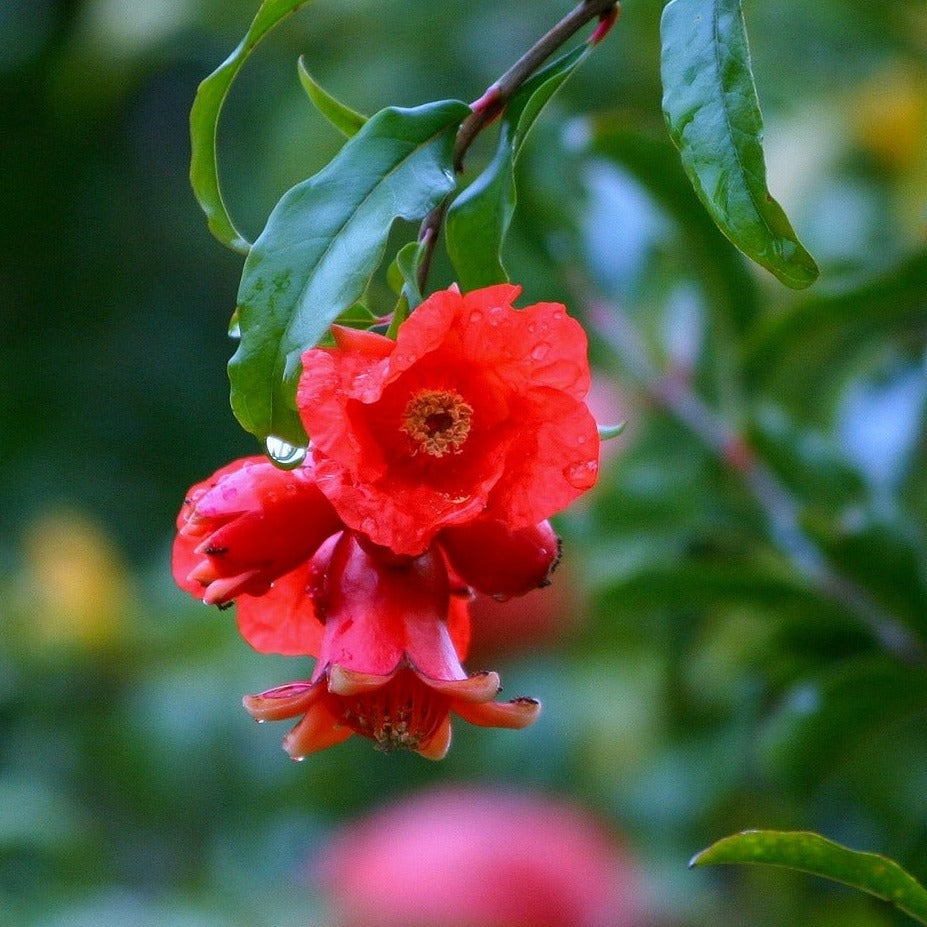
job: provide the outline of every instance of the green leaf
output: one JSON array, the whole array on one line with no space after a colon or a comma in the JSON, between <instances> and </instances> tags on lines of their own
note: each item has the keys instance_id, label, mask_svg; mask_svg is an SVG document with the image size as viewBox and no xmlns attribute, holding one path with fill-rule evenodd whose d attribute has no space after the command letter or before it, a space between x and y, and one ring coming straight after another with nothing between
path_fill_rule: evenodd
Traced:
<instances>
[{"instance_id":1,"label":"green leaf","mask_svg":"<svg viewBox=\"0 0 927 927\"><path fill-rule=\"evenodd\" d=\"M445 225L446 247L461 287L465 291L508 281L508 275L501 261L500 251L515 209L516 197L514 181L511 126L503 121L496 151L492 160L485 170L457 197L447 213Z\"/></svg>"},{"instance_id":2,"label":"green leaf","mask_svg":"<svg viewBox=\"0 0 927 927\"><path fill-rule=\"evenodd\" d=\"M599 425L598 428L599 438L603 441L610 440L617 437L623 433L627 425L626 421L613 425L607 426Z\"/></svg>"},{"instance_id":3,"label":"green leaf","mask_svg":"<svg viewBox=\"0 0 927 927\"><path fill-rule=\"evenodd\" d=\"M927 891L908 873L892 860L882 855L852 850L812 832L786 832L763 830L750 830L724 838L694 856L689 867L727 863L750 863L785 867L836 881L868 893L891 903L920 923L927 924Z\"/></svg>"},{"instance_id":4,"label":"green leaf","mask_svg":"<svg viewBox=\"0 0 927 927\"><path fill-rule=\"evenodd\" d=\"M583 45L560 57L527 81L511 98L501 121L499 137L494 155L489 165L455 200L448 211L445 224L447 249L462 289L468 290L508 281L508 275L501 260L500 252L514 212L516 201L514 166L527 134L547 102L589 52L589 46Z\"/></svg>"},{"instance_id":5,"label":"green leaf","mask_svg":"<svg viewBox=\"0 0 927 927\"><path fill-rule=\"evenodd\" d=\"M425 215L453 189L452 151L456 127L470 109L460 101L443 101L411 109L388 108L374 115L321 172L287 191L273 210L265 228L252 247L246 261L239 290L240 346L229 362L232 408L244 428L262 439L271 433L296 445L306 439L294 404L302 352L316 344L339 314L359 300L382 258L392 223L397 218L416 220Z\"/></svg>"},{"instance_id":6,"label":"green leaf","mask_svg":"<svg viewBox=\"0 0 927 927\"><path fill-rule=\"evenodd\" d=\"M228 212L221 193L218 172L217 145L217 132L220 113L229 90L241 67L261 40L283 19L309 2L309 0L264 0L243 39L229 57L199 85L190 113L191 149L190 180L195 195L207 219L209 229L220 242L233 250L247 255L250 247L248 240L235 226Z\"/></svg>"},{"instance_id":7,"label":"green leaf","mask_svg":"<svg viewBox=\"0 0 927 927\"><path fill-rule=\"evenodd\" d=\"M423 301L419 283L419 271L425 252L424 241L414 241L403 246L388 269L387 276L388 284L399 297L387 335L395 340L401 325L408 317L411 311Z\"/></svg>"},{"instance_id":8,"label":"green leaf","mask_svg":"<svg viewBox=\"0 0 927 927\"><path fill-rule=\"evenodd\" d=\"M768 192L762 143L763 125L752 72L747 38L740 0L670 0L661 18L663 108L670 135L680 152L684 167L698 195L719 227L737 247L791 288L809 286L818 276L817 265L796 236L783 210Z\"/></svg>"},{"instance_id":9,"label":"green leaf","mask_svg":"<svg viewBox=\"0 0 927 927\"><path fill-rule=\"evenodd\" d=\"M348 139L356 134L369 118L350 108L333 97L318 84L306 68L304 56L300 56L297 64L299 79L306 93L319 112L339 131Z\"/></svg>"}]
</instances>

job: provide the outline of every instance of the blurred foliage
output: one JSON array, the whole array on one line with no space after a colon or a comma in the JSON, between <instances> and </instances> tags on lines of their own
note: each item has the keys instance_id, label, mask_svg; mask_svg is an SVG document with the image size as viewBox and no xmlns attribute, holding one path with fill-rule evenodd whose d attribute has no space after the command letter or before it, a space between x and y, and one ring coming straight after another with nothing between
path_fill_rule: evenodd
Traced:
<instances>
[{"instance_id":1,"label":"blurred foliage","mask_svg":"<svg viewBox=\"0 0 927 927\"><path fill-rule=\"evenodd\" d=\"M600 421L630 423L607 448L600 486L559 521L576 594L566 631L501 666L507 692L537 694L546 704L540 725L522 734L455 728L455 746L442 764L375 752L357 738L298 766L279 751L280 728L252 726L237 697L306 674L300 662L257 656L238 639L231 617L187 602L171 585L166 561L174 514L187 487L233 457L255 450L228 410L227 328L242 262L212 240L188 188L188 110L197 84L235 45L254 12L253 0L38 0L0 10L0 175L6 180L0 256L0 925L324 925L325 905L302 875L334 825L381 802L433 781L497 781L572 795L624 832L646 875L654 925L829 925L879 927L907 921L879 901L793 874L742 869L687 872L691 853L744 827L814 829L847 845L890 855L922 881L927 877L927 441L925 435L927 292L927 10L920 1L745 4L765 133L768 184L822 270L815 286L796 294L745 261L715 229L691 191L660 116L659 0L627 0L619 23L541 114L517 161L518 196L504 261L528 301L562 299L590 327ZM554 1L431 5L397 0L320 0L275 33L245 67L224 113L219 148L231 212L253 238L280 193L329 161L343 141L307 101L296 72L298 56L325 90L361 113L444 98L475 99L566 7ZM492 158L492 142L470 152L473 175ZM434 285L450 282L450 266L438 261Z\"/></svg>"}]
</instances>

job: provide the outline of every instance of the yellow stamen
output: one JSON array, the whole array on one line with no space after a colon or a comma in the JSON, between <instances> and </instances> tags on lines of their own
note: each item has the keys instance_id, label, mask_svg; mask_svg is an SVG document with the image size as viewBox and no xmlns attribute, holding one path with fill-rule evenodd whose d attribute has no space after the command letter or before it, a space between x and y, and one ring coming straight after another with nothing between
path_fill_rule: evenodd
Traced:
<instances>
[{"instance_id":1,"label":"yellow stamen","mask_svg":"<svg viewBox=\"0 0 927 927\"><path fill-rule=\"evenodd\" d=\"M400 429L408 435L414 445L413 454L423 452L439 458L451 453L459 453L470 432L473 409L455 390L443 390L423 389L413 395L405 409Z\"/></svg>"}]
</instances>

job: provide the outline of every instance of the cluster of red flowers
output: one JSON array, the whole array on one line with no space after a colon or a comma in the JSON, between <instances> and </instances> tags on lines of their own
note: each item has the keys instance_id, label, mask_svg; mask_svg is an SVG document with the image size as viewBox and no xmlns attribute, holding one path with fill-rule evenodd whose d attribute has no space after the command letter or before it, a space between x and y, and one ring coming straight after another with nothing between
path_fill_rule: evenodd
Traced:
<instances>
[{"instance_id":1,"label":"cluster of red flowers","mask_svg":"<svg viewBox=\"0 0 927 927\"><path fill-rule=\"evenodd\" d=\"M496 672L468 675L463 668L470 637L468 602L473 590L498 597L518 596L546 583L559 555L559 543L547 519L596 482L599 432L583 400L590 384L586 338L580 325L553 302L514 309L518 287L502 285L462 294L455 288L433 294L401 325L395 340L374 332L333 327L336 347L306 350L296 398L311 444L304 464L286 471L261 456L235 461L191 489L179 513L172 571L181 587L210 605L236 604L240 633L259 651L317 657L313 677L244 698L245 707L258 721L300 717L283 745L297 759L359 733L385 748L404 746L431 758L442 758L450 744L450 711L476 725L521 728L535 721L541 708L535 699L494 700L501 686Z\"/></svg>"}]
</instances>

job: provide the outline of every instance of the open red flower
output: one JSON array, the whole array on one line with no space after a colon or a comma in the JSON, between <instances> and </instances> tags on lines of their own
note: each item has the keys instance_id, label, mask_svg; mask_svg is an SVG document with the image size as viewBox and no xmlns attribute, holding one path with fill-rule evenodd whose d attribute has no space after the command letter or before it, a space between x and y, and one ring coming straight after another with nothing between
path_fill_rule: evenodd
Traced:
<instances>
[{"instance_id":1,"label":"open red flower","mask_svg":"<svg viewBox=\"0 0 927 927\"><path fill-rule=\"evenodd\" d=\"M323 544L313 560L305 581L322 629L317 665L310 680L282 686L244 699L245 708L259 721L303 716L284 741L284 748L297 759L344 740L355 733L372 739L382 749L405 747L435 760L444 756L451 743L450 711L476 725L522 728L535 721L541 708L536 700L521 698L506 702L494 702L500 688L499 675L491 672L468 676L460 664L469 631L465 597L452 594L444 560L433 551L414 558L384 557L353 533L347 531Z\"/></svg>"},{"instance_id":2,"label":"open red flower","mask_svg":"<svg viewBox=\"0 0 927 927\"><path fill-rule=\"evenodd\" d=\"M596 425L583 400L590 382L584 329L557 303L541 303L518 310L511 304L521 290L517 286L501 285L462 294L454 288L433 294L401 325L395 342L376 333L334 328L336 348L314 348L304 353L297 400L304 426L312 437L317 483L346 524L396 552L417 555L425 551L439 530L483 517L517 530L537 524L575 499L597 480L599 439Z\"/></svg>"}]
</instances>

